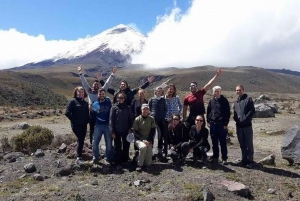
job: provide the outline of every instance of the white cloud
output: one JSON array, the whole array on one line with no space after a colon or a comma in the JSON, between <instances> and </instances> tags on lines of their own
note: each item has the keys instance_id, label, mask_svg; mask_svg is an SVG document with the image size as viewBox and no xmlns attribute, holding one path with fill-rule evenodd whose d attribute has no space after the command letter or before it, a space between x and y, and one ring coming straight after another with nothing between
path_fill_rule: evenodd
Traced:
<instances>
[{"instance_id":1,"label":"white cloud","mask_svg":"<svg viewBox=\"0 0 300 201\"><path fill-rule=\"evenodd\" d=\"M43 35L31 36L25 33L20 32L15 29L10 29L8 30L0 30L0 56L1 54L0 61L0 69L4 69L13 67L23 65L27 63L39 61L51 58L61 52L64 52L69 49L77 43L83 39L80 39L77 41L53 40L47 41Z\"/></svg>"},{"instance_id":2,"label":"white cloud","mask_svg":"<svg viewBox=\"0 0 300 201\"><path fill-rule=\"evenodd\" d=\"M228 0L224 1L214 0L193 0L190 8L186 13L182 13L180 9L176 7L169 13L162 16L158 17L157 24L149 34L143 53L133 58L133 63L143 63L150 67L166 67L170 66L187 67L202 65L227 66L240 66L244 65L268 68L285 68L299 71L300 67L300 1L292 0L287 1L277 0Z\"/></svg>"}]
</instances>

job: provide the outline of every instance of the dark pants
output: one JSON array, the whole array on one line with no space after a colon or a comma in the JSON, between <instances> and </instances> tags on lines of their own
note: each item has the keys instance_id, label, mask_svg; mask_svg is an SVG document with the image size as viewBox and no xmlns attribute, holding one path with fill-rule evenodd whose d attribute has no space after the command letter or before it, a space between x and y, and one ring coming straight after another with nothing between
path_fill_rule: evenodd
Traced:
<instances>
[{"instance_id":1,"label":"dark pants","mask_svg":"<svg viewBox=\"0 0 300 201\"><path fill-rule=\"evenodd\" d=\"M239 141L242 154L242 160L245 162L253 162L254 149L253 144L253 131L252 126L251 126L243 128L237 127L236 128L238 140Z\"/></svg>"},{"instance_id":2,"label":"dark pants","mask_svg":"<svg viewBox=\"0 0 300 201\"><path fill-rule=\"evenodd\" d=\"M168 146L168 132L166 130L166 122L164 121L160 121L156 122L156 124L159 128L160 132L160 134L161 134L159 139L158 140L158 149L163 149L163 153L166 154L167 154Z\"/></svg>"},{"instance_id":3,"label":"dark pants","mask_svg":"<svg viewBox=\"0 0 300 201\"><path fill-rule=\"evenodd\" d=\"M227 153L228 155L227 144L227 129L224 129L224 125L223 124L219 124L211 123L210 126L210 132L212 143L213 154L213 158L219 159L219 143L220 143L222 158L222 160L227 160L228 158Z\"/></svg>"},{"instance_id":4,"label":"dark pants","mask_svg":"<svg viewBox=\"0 0 300 201\"><path fill-rule=\"evenodd\" d=\"M202 158L202 162L205 163L207 162L207 153L210 149L210 147L202 146L198 147L193 148L193 156L194 160L197 159L198 156L201 160ZM190 148L191 147L193 147L198 143L194 142L193 143L189 143Z\"/></svg>"},{"instance_id":5,"label":"dark pants","mask_svg":"<svg viewBox=\"0 0 300 201\"><path fill-rule=\"evenodd\" d=\"M82 157L82 151L83 147L86 134L87 128L87 126L80 127L74 126L72 129L77 138L76 156L77 157Z\"/></svg>"},{"instance_id":6,"label":"dark pants","mask_svg":"<svg viewBox=\"0 0 300 201\"><path fill-rule=\"evenodd\" d=\"M182 142L184 143L180 143L174 146L175 148L176 146L176 150L175 150L177 154L178 154L180 158L185 157L187 156L189 152L190 146L188 142Z\"/></svg>"},{"instance_id":7,"label":"dark pants","mask_svg":"<svg viewBox=\"0 0 300 201\"><path fill-rule=\"evenodd\" d=\"M89 132L90 139L90 143L92 146L93 139L93 135L96 122L96 120L92 118L91 117L89 122L90 134Z\"/></svg>"},{"instance_id":8,"label":"dark pants","mask_svg":"<svg viewBox=\"0 0 300 201\"><path fill-rule=\"evenodd\" d=\"M127 162L129 159L129 152L130 144L126 139L127 135L116 135L116 138L114 139L115 155L115 164L117 165L121 165L123 163Z\"/></svg>"}]
</instances>

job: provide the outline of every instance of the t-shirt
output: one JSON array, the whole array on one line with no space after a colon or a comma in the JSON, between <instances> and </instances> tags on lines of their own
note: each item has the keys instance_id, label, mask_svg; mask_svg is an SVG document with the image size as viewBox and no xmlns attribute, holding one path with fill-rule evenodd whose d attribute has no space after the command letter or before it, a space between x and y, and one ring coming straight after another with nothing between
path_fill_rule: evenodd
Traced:
<instances>
[{"instance_id":1,"label":"t-shirt","mask_svg":"<svg viewBox=\"0 0 300 201\"><path fill-rule=\"evenodd\" d=\"M139 115L139 116L135 118L132 128L136 130L141 134L140 138L143 140L144 140L148 139L151 129L156 127L154 117L150 116L150 115L145 118L142 117L142 115Z\"/></svg>"},{"instance_id":2,"label":"t-shirt","mask_svg":"<svg viewBox=\"0 0 300 201\"><path fill-rule=\"evenodd\" d=\"M194 116L202 114L206 113L205 112L203 97L206 92L205 89L200 89L202 90L199 90L195 93L193 94L191 93L187 95L186 96L184 99L184 103L185 107L187 104L190 108L190 115Z\"/></svg>"}]
</instances>

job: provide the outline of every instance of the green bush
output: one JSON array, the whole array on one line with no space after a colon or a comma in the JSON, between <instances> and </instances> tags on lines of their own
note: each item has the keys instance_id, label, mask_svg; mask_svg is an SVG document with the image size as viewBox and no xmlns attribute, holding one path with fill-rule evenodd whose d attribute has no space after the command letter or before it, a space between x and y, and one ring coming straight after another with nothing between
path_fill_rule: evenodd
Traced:
<instances>
[{"instance_id":1,"label":"green bush","mask_svg":"<svg viewBox=\"0 0 300 201\"><path fill-rule=\"evenodd\" d=\"M15 136L11 139L14 151L27 151L34 152L38 149L44 146L49 145L51 144L54 137L53 132L47 128L46 128L39 126L31 126L19 135Z\"/></svg>"}]
</instances>

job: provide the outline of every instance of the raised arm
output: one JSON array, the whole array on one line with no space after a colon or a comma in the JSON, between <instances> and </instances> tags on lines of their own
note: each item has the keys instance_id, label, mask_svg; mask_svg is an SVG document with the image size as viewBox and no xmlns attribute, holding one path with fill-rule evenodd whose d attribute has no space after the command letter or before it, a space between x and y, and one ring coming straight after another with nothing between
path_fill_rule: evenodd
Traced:
<instances>
[{"instance_id":1,"label":"raised arm","mask_svg":"<svg viewBox=\"0 0 300 201\"><path fill-rule=\"evenodd\" d=\"M117 72L117 68L115 67L114 67L110 76L109 77L106 81L102 88L106 91L108 90L108 88L115 77L115 73Z\"/></svg>"},{"instance_id":2,"label":"raised arm","mask_svg":"<svg viewBox=\"0 0 300 201\"><path fill-rule=\"evenodd\" d=\"M82 83L83 87L87 92L90 91L90 87L87 81L82 72L82 66L81 65L77 67L78 73Z\"/></svg>"},{"instance_id":3,"label":"raised arm","mask_svg":"<svg viewBox=\"0 0 300 201\"><path fill-rule=\"evenodd\" d=\"M223 69L221 68L219 68L216 73L214 77L202 88L206 91L212 86L212 85L220 74L222 73Z\"/></svg>"},{"instance_id":4,"label":"raised arm","mask_svg":"<svg viewBox=\"0 0 300 201\"><path fill-rule=\"evenodd\" d=\"M150 83L152 83L155 77L153 76L149 77L148 76L148 81L146 82L142 85L137 88L136 88L132 90L134 93L135 95L137 93L139 89L144 89L148 87Z\"/></svg>"}]
</instances>

